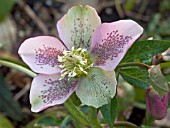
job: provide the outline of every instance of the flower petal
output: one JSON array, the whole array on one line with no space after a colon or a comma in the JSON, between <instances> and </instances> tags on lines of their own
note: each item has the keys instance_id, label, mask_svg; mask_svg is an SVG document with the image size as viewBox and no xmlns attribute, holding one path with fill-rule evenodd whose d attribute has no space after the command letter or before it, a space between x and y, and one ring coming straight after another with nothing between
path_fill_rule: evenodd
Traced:
<instances>
[{"instance_id":1,"label":"flower petal","mask_svg":"<svg viewBox=\"0 0 170 128\"><path fill-rule=\"evenodd\" d=\"M138 24L135 22L131 20L121 20L116 22L110 23L104 23L99 26L95 32L93 37L90 49L93 60L93 61L95 64L95 66L100 67L106 70L111 70L115 69L118 64L122 59L129 48L134 42L142 33L143 32L143 28Z\"/></svg>"},{"instance_id":2,"label":"flower petal","mask_svg":"<svg viewBox=\"0 0 170 128\"><path fill-rule=\"evenodd\" d=\"M61 104L65 102L74 91L76 89L78 82L78 81L71 79L70 78L69 82L67 78L60 80L59 81L60 75L61 74L50 75L46 75L38 74L33 80L30 92L30 102L32 106L31 110L34 112L38 112L42 110L51 106L53 106L57 104Z\"/></svg>"},{"instance_id":3,"label":"flower petal","mask_svg":"<svg viewBox=\"0 0 170 128\"><path fill-rule=\"evenodd\" d=\"M94 32L96 29L101 23L100 17L98 15L94 8L93 8L89 6L84 6L78 5L80 6L75 6L71 8L65 16L57 23L57 27L61 40L64 42L68 49L71 49L72 45L73 46L76 48L86 48L88 51L91 41L91 37L92 37Z\"/></svg>"},{"instance_id":4,"label":"flower petal","mask_svg":"<svg viewBox=\"0 0 170 128\"><path fill-rule=\"evenodd\" d=\"M100 107L110 102L111 98L112 98L115 96L116 90L117 81L116 80L114 71L106 71L100 68L92 68L90 72L89 72L87 77L85 77L80 80L80 83L76 91L77 96L78 96L83 104L95 107L96 108Z\"/></svg>"},{"instance_id":5,"label":"flower petal","mask_svg":"<svg viewBox=\"0 0 170 128\"><path fill-rule=\"evenodd\" d=\"M25 63L34 71L38 73L46 74L50 74L57 73L61 70L60 69L58 66L59 62L58 61L58 55L62 55L63 48L64 49L66 49L64 45L56 38L48 36L40 36L38 37L30 38L24 41L20 47L18 52Z\"/></svg>"}]
</instances>

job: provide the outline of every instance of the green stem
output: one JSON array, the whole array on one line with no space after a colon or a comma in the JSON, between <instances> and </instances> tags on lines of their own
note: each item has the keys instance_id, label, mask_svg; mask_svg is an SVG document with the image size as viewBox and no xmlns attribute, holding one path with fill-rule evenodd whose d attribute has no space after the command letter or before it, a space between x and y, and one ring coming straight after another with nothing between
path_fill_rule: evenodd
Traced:
<instances>
[{"instance_id":1,"label":"green stem","mask_svg":"<svg viewBox=\"0 0 170 128\"><path fill-rule=\"evenodd\" d=\"M147 126L151 126L155 120L153 117L152 118L147 108L146 110L145 115L145 125Z\"/></svg>"},{"instance_id":2,"label":"green stem","mask_svg":"<svg viewBox=\"0 0 170 128\"><path fill-rule=\"evenodd\" d=\"M131 128L140 128L138 126L130 122L122 121L118 121L114 123L114 126L125 126Z\"/></svg>"},{"instance_id":3,"label":"green stem","mask_svg":"<svg viewBox=\"0 0 170 128\"><path fill-rule=\"evenodd\" d=\"M117 11L120 18L123 18L124 16L123 9L122 11L121 5L119 0L115 0L115 7Z\"/></svg>"},{"instance_id":4,"label":"green stem","mask_svg":"<svg viewBox=\"0 0 170 128\"><path fill-rule=\"evenodd\" d=\"M94 127L101 128L101 126L98 121L97 118L97 109L91 106L89 106L88 109L88 114L87 112L88 116L88 119L91 125L94 125ZM93 128L93 126L91 127Z\"/></svg>"},{"instance_id":5,"label":"green stem","mask_svg":"<svg viewBox=\"0 0 170 128\"><path fill-rule=\"evenodd\" d=\"M125 67L132 66L137 66L147 69L151 68L152 67L143 63L135 62L129 62L127 63L123 63L118 65L117 68Z\"/></svg>"},{"instance_id":6,"label":"green stem","mask_svg":"<svg viewBox=\"0 0 170 128\"><path fill-rule=\"evenodd\" d=\"M31 77L35 77L37 75L35 73L28 69L20 65L16 64L12 62L9 62L4 60L0 60L0 65L10 67L8 68L13 68L18 70L27 74Z\"/></svg>"},{"instance_id":7,"label":"green stem","mask_svg":"<svg viewBox=\"0 0 170 128\"><path fill-rule=\"evenodd\" d=\"M71 121L71 116L69 115L67 115L62 122L62 125L61 123L60 128L66 128L67 126Z\"/></svg>"},{"instance_id":8,"label":"green stem","mask_svg":"<svg viewBox=\"0 0 170 128\"><path fill-rule=\"evenodd\" d=\"M72 117L78 121L79 121L85 125L90 126L89 122L86 115L75 106L72 101L70 97L64 104L64 105L71 115Z\"/></svg>"}]
</instances>

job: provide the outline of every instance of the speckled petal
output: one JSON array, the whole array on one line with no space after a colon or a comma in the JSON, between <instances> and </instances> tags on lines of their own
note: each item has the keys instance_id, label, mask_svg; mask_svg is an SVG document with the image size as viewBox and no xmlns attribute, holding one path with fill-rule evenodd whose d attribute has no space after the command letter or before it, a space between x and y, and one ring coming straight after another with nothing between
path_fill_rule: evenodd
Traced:
<instances>
[{"instance_id":1,"label":"speckled petal","mask_svg":"<svg viewBox=\"0 0 170 128\"><path fill-rule=\"evenodd\" d=\"M63 48L64 49L66 49L64 45L56 38L48 36L37 36L39 37L30 38L24 41L21 45L18 52L21 57L26 64L35 72L45 74L50 74L57 73L61 70L60 69L58 66L59 64L58 59L58 55L62 55Z\"/></svg>"},{"instance_id":2,"label":"speckled petal","mask_svg":"<svg viewBox=\"0 0 170 128\"><path fill-rule=\"evenodd\" d=\"M75 6L71 8L68 12L57 24L57 28L61 39L70 50L73 45L76 48L80 48L78 47L89 49L89 45L90 45L93 34L96 29L101 23L100 17L98 15L94 8L93 8L89 6L84 6L78 5L80 6Z\"/></svg>"},{"instance_id":3,"label":"speckled petal","mask_svg":"<svg viewBox=\"0 0 170 128\"><path fill-rule=\"evenodd\" d=\"M117 82L116 80L114 71L106 71L100 68L92 68L90 72L88 73L87 77L82 78L80 81L80 83L76 91L77 96L79 97L82 103L89 106L94 106L92 107L98 108L104 105L109 103L112 97L113 98L115 96L116 92L116 88Z\"/></svg>"},{"instance_id":4,"label":"speckled petal","mask_svg":"<svg viewBox=\"0 0 170 128\"><path fill-rule=\"evenodd\" d=\"M44 109L55 105L64 103L74 91L76 88L78 83L79 82L72 79L68 80L69 79L65 78L61 80L59 80L60 76L60 74L50 75L46 75L38 74L33 80L30 92L30 102L32 106L31 110L34 112L38 112Z\"/></svg>"},{"instance_id":5,"label":"speckled petal","mask_svg":"<svg viewBox=\"0 0 170 128\"><path fill-rule=\"evenodd\" d=\"M135 22L131 20L120 20L120 21L109 23L104 23L100 25L97 29L94 34L90 48L91 54L93 61L95 64L95 66L103 68L105 70L111 70L115 69L118 64L122 59L129 48L134 42L142 33L143 32L143 28L138 24Z\"/></svg>"}]
</instances>

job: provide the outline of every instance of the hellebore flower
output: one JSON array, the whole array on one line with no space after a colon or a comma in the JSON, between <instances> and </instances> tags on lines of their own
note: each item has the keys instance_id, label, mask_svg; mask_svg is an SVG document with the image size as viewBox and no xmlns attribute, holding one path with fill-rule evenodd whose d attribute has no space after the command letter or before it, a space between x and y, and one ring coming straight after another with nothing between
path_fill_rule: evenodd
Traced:
<instances>
[{"instance_id":1,"label":"hellebore flower","mask_svg":"<svg viewBox=\"0 0 170 128\"><path fill-rule=\"evenodd\" d=\"M105 23L101 24L101 21L95 10L89 6L84 6L79 5L71 8L65 16L57 23L57 27L59 34L60 38L64 44L63 44L57 39L53 37L47 36L41 36L27 39L20 47L18 52L25 63L29 65L34 72L39 73L33 80L30 92L30 101L32 105L32 112L38 112L50 106L64 103L75 90L77 95L83 104L95 107L96 108L101 107L101 106L110 102L110 99L114 97L116 92L116 86L117 82L115 76L114 70L125 54L129 48L137 38L141 35L143 31L142 27L135 22L131 20L122 20L115 22L109 23Z\"/></svg>"},{"instance_id":2,"label":"hellebore flower","mask_svg":"<svg viewBox=\"0 0 170 128\"><path fill-rule=\"evenodd\" d=\"M168 103L169 98L168 93L166 94L162 97L160 97L158 93L154 90L152 86L151 86L147 89L146 94L146 106L148 109L148 110L152 117L158 120L161 120L162 119L167 115Z\"/></svg>"}]
</instances>

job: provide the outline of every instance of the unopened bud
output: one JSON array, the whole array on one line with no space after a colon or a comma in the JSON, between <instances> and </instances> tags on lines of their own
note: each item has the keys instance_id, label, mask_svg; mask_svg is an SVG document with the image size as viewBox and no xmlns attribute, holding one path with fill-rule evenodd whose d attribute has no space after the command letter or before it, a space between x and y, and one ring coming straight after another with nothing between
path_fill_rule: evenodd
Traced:
<instances>
[{"instance_id":1,"label":"unopened bud","mask_svg":"<svg viewBox=\"0 0 170 128\"><path fill-rule=\"evenodd\" d=\"M170 48L167 49L167 50L162 53L163 59L165 61L170 61Z\"/></svg>"},{"instance_id":2,"label":"unopened bud","mask_svg":"<svg viewBox=\"0 0 170 128\"><path fill-rule=\"evenodd\" d=\"M149 87L146 92L146 106L148 110L152 117L158 120L160 120L164 118L167 114L168 102L168 93L166 94L162 97L160 97L156 91L151 87Z\"/></svg>"}]
</instances>

